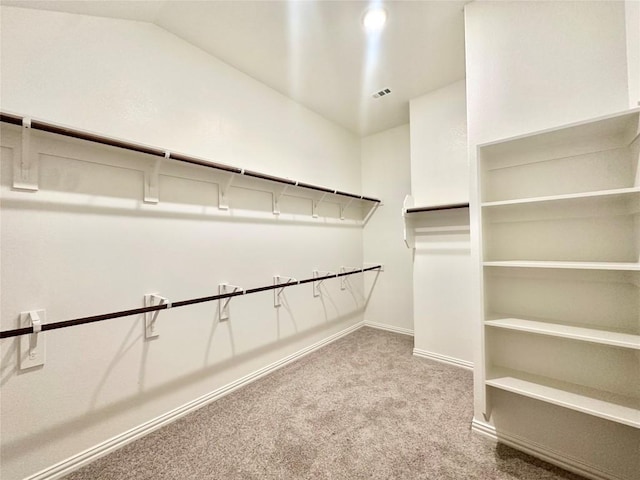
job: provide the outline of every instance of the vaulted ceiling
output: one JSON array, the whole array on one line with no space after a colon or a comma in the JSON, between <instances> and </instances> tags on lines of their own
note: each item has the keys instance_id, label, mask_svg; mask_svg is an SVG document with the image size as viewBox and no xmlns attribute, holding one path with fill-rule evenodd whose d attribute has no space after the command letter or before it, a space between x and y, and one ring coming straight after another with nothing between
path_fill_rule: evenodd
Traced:
<instances>
[{"instance_id":1,"label":"vaulted ceiling","mask_svg":"<svg viewBox=\"0 0 640 480\"><path fill-rule=\"evenodd\" d=\"M311 1L203 1L181 0L149 1L1 0L2 5L60 11L153 23L200 48L332 121L360 135L366 135L409 122L409 100L463 78L465 74L463 8L467 1ZM387 12L387 24L379 33L367 33L362 24L363 15L373 4L382 6ZM373 99L373 93L386 88L391 89L391 94Z\"/></svg>"}]
</instances>

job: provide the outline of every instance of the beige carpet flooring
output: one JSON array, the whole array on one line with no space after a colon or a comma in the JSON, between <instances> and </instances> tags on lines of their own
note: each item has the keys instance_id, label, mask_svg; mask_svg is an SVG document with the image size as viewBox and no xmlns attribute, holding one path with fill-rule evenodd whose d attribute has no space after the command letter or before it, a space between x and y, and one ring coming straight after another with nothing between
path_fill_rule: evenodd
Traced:
<instances>
[{"instance_id":1,"label":"beige carpet flooring","mask_svg":"<svg viewBox=\"0 0 640 480\"><path fill-rule=\"evenodd\" d=\"M581 478L471 432L472 406L472 375L469 371L412 356L413 338L365 327L308 356L110 454L67 476L67 480L176 479L405 479L409 480L492 479L544 480Z\"/></svg>"}]
</instances>

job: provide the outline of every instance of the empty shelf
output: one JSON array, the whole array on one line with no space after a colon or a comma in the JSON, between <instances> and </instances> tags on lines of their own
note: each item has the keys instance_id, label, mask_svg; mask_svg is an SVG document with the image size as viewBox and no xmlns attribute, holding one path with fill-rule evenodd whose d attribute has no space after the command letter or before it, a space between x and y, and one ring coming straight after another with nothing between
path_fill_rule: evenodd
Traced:
<instances>
[{"instance_id":1,"label":"empty shelf","mask_svg":"<svg viewBox=\"0 0 640 480\"><path fill-rule=\"evenodd\" d=\"M530 268L576 269L603 270L640 271L640 263L632 262L574 262L552 261L536 261L515 260L511 261L489 261L483 262L483 266L492 267Z\"/></svg>"},{"instance_id":2,"label":"empty shelf","mask_svg":"<svg viewBox=\"0 0 640 480\"><path fill-rule=\"evenodd\" d=\"M485 325L493 327L520 331L571 339L613 346L640 350L640 335L636 335L625 333L568 325L532 320L517 318L501 318L486 321Z\"/></svg>"},{"instance_id":3,"label":"empty shelf","mask_svg":"<svg viewBox=\"0 0 640 480\"><path fill-rule=\"evenodd\" d=\"M595 389L516 372L503 372L505 376L500 376L486 381L486 385L546 402L605 419L637 428L640 428L640 400Z\"/></svg>"},{"instance_id":4,"label":"empty shelf","mask_svg":"<svg viewBox=\"0 0 640 480\"><path fill-rule=\"evenodd\" d=\"M531 204L549 202L587 199L625 197L632 198L640 195L640 187L632 187L628 188L585 192L570 194L556 195L528 198L515 199L499 201L486 202L482 203L482 207L490 207L525 204Z\"/></svg>"}]
</instances>

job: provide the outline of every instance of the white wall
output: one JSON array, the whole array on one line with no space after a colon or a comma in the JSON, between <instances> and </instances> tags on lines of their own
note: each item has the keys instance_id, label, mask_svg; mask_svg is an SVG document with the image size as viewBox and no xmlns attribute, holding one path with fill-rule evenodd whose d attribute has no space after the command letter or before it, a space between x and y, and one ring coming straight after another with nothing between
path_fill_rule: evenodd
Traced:
<instances>
[{"instance_id":1,"label":"white wall","mask_svg":"<svg viewBox=\"0 0 640 480\"><path fill-rule=\"evenodd\" d=\"M404 244L402 237L402 203L410 188L409 131L409 125L405 125L363 138L361 143L362 153L362 172L363 190L373 192L384 200L384 205L379 207L364 229L364 253L365 263L384 263L385 272L377 276L369 276L365 278L365 288L368 292L375 282L375 295L371 295L365 314L366 323L384 327L407 333L413 332L412 272L412 253Z\"/></svg>"},{"instance_id":2,"label":"white wall","mask_svg":"<svg viewBox=\"0 0 640 480\"><path fill-rule=\"evenodd\" d=\"M468 4L465 10L467 70L468 132L470 145L487 142L569 123L628 108L627 78L624 3L603 1L520 2L516 1L502 2L487 1Z\"/></svg>"},{"instance_id":3,"label":"white wall","mask_svg":"<svg viewBox=\"0 0 640 480\"><path fill-rule=\"evenodd\" d=\"M478 144L625 110L629 104L625 27L625 6L623 2L488 2L471 2L465 9L465 19L469 153L472 179L476 176L476 148ZM632 445L623 441L636 435L627 427L606 422L606 429L582 414L568 414L565 409L554 407L513 394L495 393L489 400L487 413L498 419L504 434L511 434L521 442L534 447L533 451L551 453L555 458L627 478L631 464L628 454ZM478 207L475 181L472 181L471 220L474 269L474 314L477 327L475 386L475 420L484 422L485 402L483 343L479 319L481 299L480 290ZM599 455L591 455L595 445ZM523 415L536 421L523 421Z\"/></svg>"},{"instance_id":4,"label":"white wall","mask_svg":"<svg viewBox=\"0 0 640 480\"><path fill-rule=\"evenodd\" d=\"M416 206L425 206L469 202L469 178L467 149L466 100L465 81L461 80L411 100L410 105L411 147L411 190Z\"/></svg>"},{"instance_id":5,"label":"white wall","mask_svg":"<svg viewBox=\"0 0 640 480\"><path fill-rule=\"evenodd\" d=\"M640 106L640 1L636 0L625 0L625 7L626 28L627 48L628 78L629 87L629 108Z\"/></svg>"},{"instance_id":6,"label":"white wall","mask_svg":"<svg viewBox=\"0 0 640 480\"><path fill-rule=\"evenodd\" d=\"M311 219L309 198L283 197L283 213L276 219L271 213L271 194L253 189L233 188L228 212L218 211L218 177L210 170L167 162L161 168L159 205L143 204L143 172L153 166L145 156L32 133L40 169L38 193L11 190L12 161L20 152L18 127L5 127L2 136L2 292L1 329L17 328L18 312L43 307L50 322L141 306L144 293L157 292L175 301L217 293L217 283L228 282L248 288L271 284L274 273L308 279L314 269L330 270L362 264L362 228L356 225L357 208L350 209L348 220L339 221L337 204L327 202L318 219ZM355 192L360 192L360 139L155 26L142 23L2 7L2 110L13 112L175 150L221 162ZM338 281L325 281L322 297L313 298L310 284L285 290L286 305L275 310L272 291L231 300L231 322L218 323L216 302L162 312L158 318L160 338L144 342L141 317L131 317L46 333L47 357L44 367L18 373L16 339L2 340L1 469L2 480L23 478L178 407L362 321L366 297L361 276L353 276L343 292ZM377 188L367 194L385 193Z\"/></svg>"},{"instance_id":7,"label":"white wall","mask_svg":"<svg viewBox=\"0 0 640 480\"><path fill-rule=\"evenodd\" d=\"M412 214L407 224L415 231L415 249L413 271L415 350L416 354L447 361L455 364L469 366L473 360L473 340L472 305L470 301L471 275L468 209ZM467 151L465 81L461 80L410 101L411 135L411 192L417 207L469 202L469 175ZM442 226L460 228L456 232L420 234L420 230Z\"/></svg>"},{"instance_id":8,"label":"white wall","mask_svg":"<svg viewBox=\"0 0 640 480\"><path fill-rule=\"evenodd\" d=\"M356 192L360 187L359 145L357 137L188 43L154 25L136 22L6 7L2 11L2 109L8 111L198 156L224 163L277 175Z\"/></svg>"}]
</instances>

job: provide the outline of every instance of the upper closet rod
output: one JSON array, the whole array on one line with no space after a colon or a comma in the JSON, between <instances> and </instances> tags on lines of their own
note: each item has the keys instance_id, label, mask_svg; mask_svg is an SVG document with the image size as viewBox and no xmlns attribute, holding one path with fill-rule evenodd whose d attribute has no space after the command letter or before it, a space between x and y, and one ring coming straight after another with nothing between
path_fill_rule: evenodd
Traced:
<instances>
[{"instance_id":1,"label":"upper closet rod","mask_svg":"<svg viewBox=\"0 0 640 480\"><path fill-rule=\"evenodd\" d=\"M423 212L444 210L455 209L468 208L470 203L458 203L456 204L450 204L442 205L427 207L421 207L407 208L405 213L416 213Z\"/></svg>"},{"instance_id":2,"label":"upper closet rod","mask_svg":"<svg viewBox=\"0 0 640 480\"><path fill-rule=\"evenodd\" d=\"M377 203L381 203L380 199L350 193L275 176L208 161L169 151L169 158L181 162L188 163L265 180L308 189ZM166 151L161 149L112 138L36 120L31 120L29 125L32 129L84 140L147 154L161 157L165 157ZM23 118L17 115L0 112L0 122L23 126Z\"/></svg>"},{"instance_id":3,"label":"upper closet rod","mask_svg":"<svg viewBox=\"0 0 640 480\"><path fill-rule=\"evenodd\" d=\"M163 304L98 315L63 321L43 324L40 331L47 331L123 317L190 305L224 299L232 297L288 287L291 286L309 283L361 273L369 271L381 269L383 265L376 265L370 267L319 277L313 277L303 280L289 282L280 284L276 284L244 290L237 290L233 292ZM30 326L12 330L0 331L0 339L19 336L34 333L34 326Z\"/></svg>"}]
</instances>

